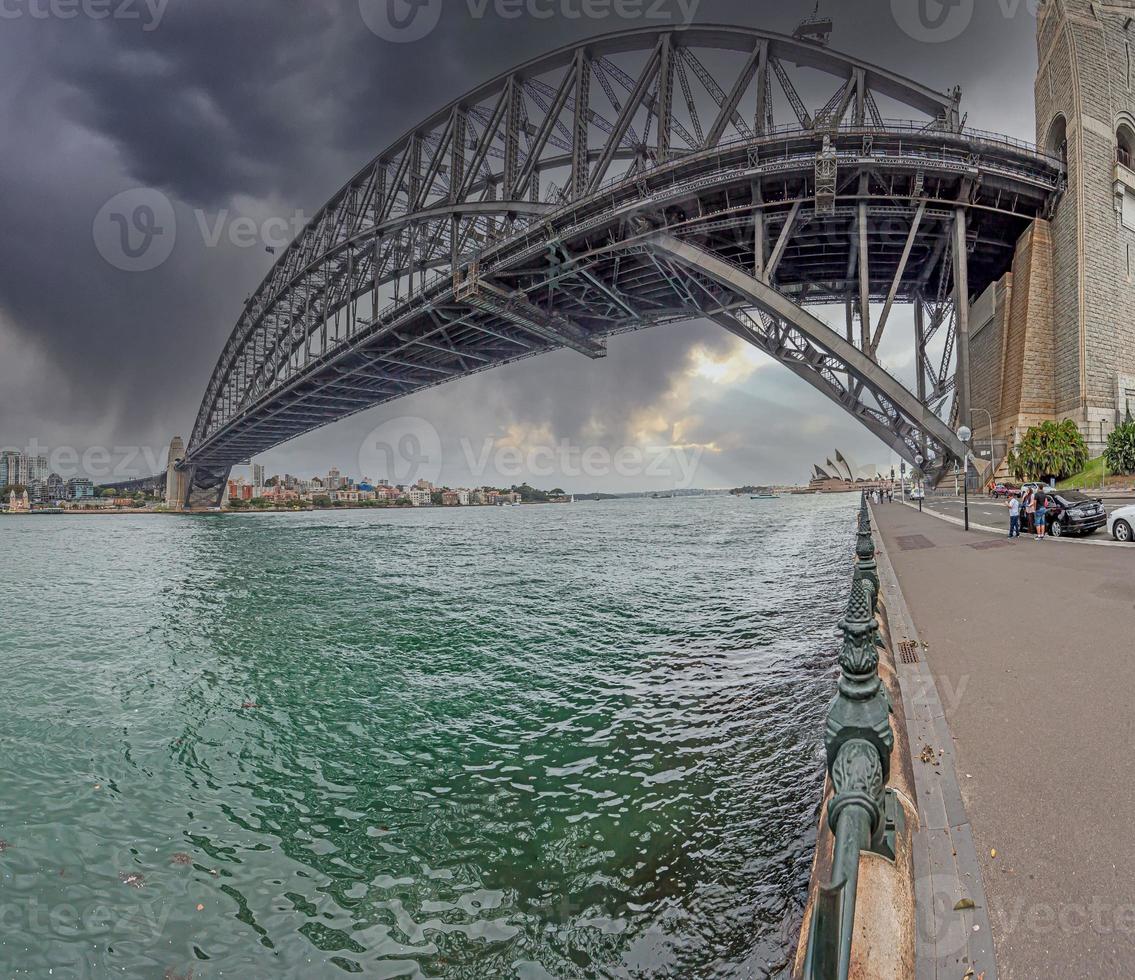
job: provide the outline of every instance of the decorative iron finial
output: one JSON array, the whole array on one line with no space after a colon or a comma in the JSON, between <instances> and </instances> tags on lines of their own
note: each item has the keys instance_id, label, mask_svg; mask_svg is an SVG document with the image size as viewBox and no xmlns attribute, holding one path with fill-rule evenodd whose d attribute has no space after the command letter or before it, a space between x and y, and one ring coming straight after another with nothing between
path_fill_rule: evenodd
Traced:
<instances>
[{"instance_id":1,"label":"decorative iron finial","mask_svg":"<svg viewBox=\"0 0 1135 980\"><path fill-rule=\"evenodd\" d=\"M877 609L877 602L880 586L877 563L875 557L876 551L871 531L869 515L864 511L860 515L856 544L856 553L857 561L853 580L856 584L861 581L866 581L870 583L872 588L871 603L872 612Z\"/></svg>"},{"instance_id":2,"label":"decorative iron finial","mask_svg":"<svg viewBox=\"0 0 1135 980\"><path fill-rule=\"evenodd\" d=\"M878 673L878 624L873 611L873 584L861 578L855 582L845 615L840 624L844 639L839 659L841 674L836 695L829 710L825 734L826 752L829 770L833 767L843 745L852 739L869 742L878 752L885 782L889 777L890 759L894 738L890 725L890 703Z\"/></svg>"}]
</instances>

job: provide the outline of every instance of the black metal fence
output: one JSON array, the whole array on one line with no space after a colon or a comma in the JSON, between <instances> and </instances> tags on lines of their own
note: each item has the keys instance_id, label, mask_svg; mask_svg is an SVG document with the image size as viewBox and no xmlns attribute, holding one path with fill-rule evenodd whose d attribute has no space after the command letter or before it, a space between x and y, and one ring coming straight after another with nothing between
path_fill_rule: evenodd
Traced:
<instances>
[{"instance_id":1,"label":"black metal fence","mask_svg":"<svg viewBox=\"0 0 1135 980\"><path fill-rule=\"evenodd\" d=\"M803 975L806 980L843 980L848 977L852 956L852 939L861 851L873 851L894 859L895 834L901 829L902 810L888 787L894 738L890 720L892 702L878 672L881 641L877 616L879 580L866 494L862 496L856 546L856 565L847 612L839 624L843 634L838 691L829 709L824 738L832 795L827 807L827 821L833 837L830 878L819 885L810 922Z\"/></svg>"}]
</instances>

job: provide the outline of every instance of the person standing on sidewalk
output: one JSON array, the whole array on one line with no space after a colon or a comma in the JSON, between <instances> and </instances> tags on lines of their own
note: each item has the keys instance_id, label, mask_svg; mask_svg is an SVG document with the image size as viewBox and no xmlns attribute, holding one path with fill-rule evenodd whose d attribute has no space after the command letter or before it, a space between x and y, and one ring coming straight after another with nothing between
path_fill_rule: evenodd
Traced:
<instances>
[{"instance_id":1,"label":"person standing on sidewalk","mask_svg":"<svg viewBox=\"0 0 1135 980\"><path fill-rule=\"evenodd\" d=\"M1020 512L1021 502L1017 494L1013 493L1008 498L1008 503L1010 520L1009 537L1012 539L1020 536Z\"/></svg>"},{"instance_id":2,"label":"person standing on sidewalk","mask_svg":"<svg viewBox=\"0 0 1135 980\"><path fill-rule=\"evenodd\" d=\"M1047 497L1043 490L1037 490L1035 496L1035 523L1037 540L1043 540L1046 534Z\"/></svg>"},{"instance_id":3,"label":"person standing on sidewalk","mask_svg":"<svg viewBox=\"0 0 1135 980\"><path fill-rule=\"evenodd\" d=\"M1035 492L1033 488L1029 488L1025 493L1023 504L1024 516L1022 523L1025 529L1029 531L1035 530L1034 524L1035 506Z\"/></svg>"}]
</instances>

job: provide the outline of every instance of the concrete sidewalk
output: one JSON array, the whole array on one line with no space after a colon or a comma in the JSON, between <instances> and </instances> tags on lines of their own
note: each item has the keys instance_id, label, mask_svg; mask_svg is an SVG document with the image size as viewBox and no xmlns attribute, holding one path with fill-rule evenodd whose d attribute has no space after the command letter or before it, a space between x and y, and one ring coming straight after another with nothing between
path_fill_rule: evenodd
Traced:
<instances>
[{"instance_id":1,"label":"concrete sidewalk","mask_svg":"<svg viewBox=\"0 0 1135 980\"><path fill-rule=\"evenodd\" d=\"M899 581L943 705L953 743L958 781L979 856L994 938L999 978L1011 980L1135 977L1135 656L1135 556L1118 549L1069 547L1023 538L1014 541L966 532L902 505L873 507L875 524Z\"/></svg>"}]
</instances>

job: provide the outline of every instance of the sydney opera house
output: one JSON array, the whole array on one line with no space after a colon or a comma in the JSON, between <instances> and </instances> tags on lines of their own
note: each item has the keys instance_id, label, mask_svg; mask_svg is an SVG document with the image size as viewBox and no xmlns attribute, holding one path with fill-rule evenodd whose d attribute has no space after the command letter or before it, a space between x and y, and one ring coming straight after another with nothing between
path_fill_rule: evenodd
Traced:
<instances>
[{"instance_id":1,"label":"sydney opera house","mask_svg":"<svg viewBox=\"0 0 1135 980\"><path fill-rule=\"evenodd\" d=\"M838 450L822 465L815 465L809 486L810 490L821 492L842 492L872 488L883 482L889 482L879 472L875 465L859 467L845 454Z\"/></svg>"}]
</instances>

